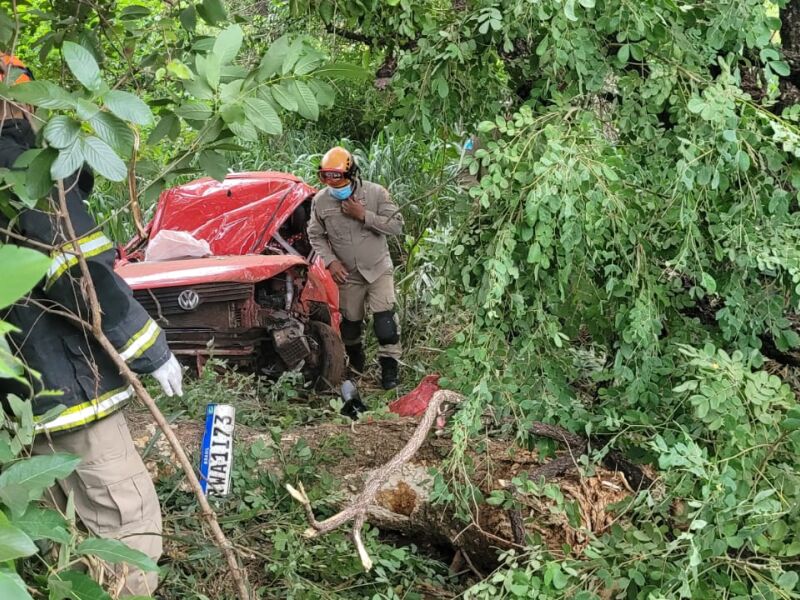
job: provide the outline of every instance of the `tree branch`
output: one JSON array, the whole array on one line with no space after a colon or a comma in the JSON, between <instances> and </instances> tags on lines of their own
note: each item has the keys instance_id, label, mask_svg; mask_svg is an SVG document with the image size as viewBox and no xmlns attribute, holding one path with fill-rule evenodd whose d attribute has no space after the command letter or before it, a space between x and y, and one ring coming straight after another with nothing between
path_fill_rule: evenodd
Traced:
<instances>
[{"instance_id":1,"label":"tree branch","mask_svg":"<svg viewBox=\"0 0 800 600\"><path fill-rule=\"evenodd\" d=\"M129 367L108 339L102 329L102 317L100 304L87 262L80 245L74 245L82 276L81 287L90 309L91 317L91 331L96 340L112 360L147 408L167 439L181 466L198 501L201 514L211 529L215 542L227 560L240 600L249 600L250 596L246 580L246 573L239 567L235 551L223 532L194 472L194 469L183 448L160 410L137 376ZM69 214L63 182L58 179L57 184L60 214L70 239L76 239L75 230Z\"/></svg>"},{"instance_id":2,"label":"tree branch","mask_svg":"<svg viewBox=\"0 0 800 600\"><path fill-rule=\"evenodd\" d=\"M373 503L378 492L391 476L414 456L426 438L435 420L443 411L443 405L451 405L459 403L462 399L460 395L448 390L438 390L433 396L415 431L404 447L384 465L374 470L364 484L363 490L341 511L322 521L317 521L302 482L298 482L298 489L287 483L286 488L295 500L303 505L310 527L303 533L307 537L312 538L329 532L353 519L353 539L364 569L369 571L373 564L363 544L361 537L361 529L366 520L368 510Z\"/></svg>"}]
</instances>

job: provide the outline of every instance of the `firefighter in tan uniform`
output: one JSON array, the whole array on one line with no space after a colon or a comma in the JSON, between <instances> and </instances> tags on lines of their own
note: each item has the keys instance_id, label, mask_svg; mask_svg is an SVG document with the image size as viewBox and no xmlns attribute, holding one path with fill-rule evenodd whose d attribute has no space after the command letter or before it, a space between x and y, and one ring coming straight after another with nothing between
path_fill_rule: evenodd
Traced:
<instances>
[{"instance_id":1,"label":"firefighter in tan uniform","mask_svg":"<svg viewBox=\"0 0 800 600\"><path fill-rule=\"evenodd\" d=\"M365 360L362 338L364 320L368 309L372 313L374 331L379 344L378 356L381 369L381 383L385 390L398 386L398 369L401 352L399 327L395 311L395 294L393 276L393 267L386 236L402 234L403 217L386 189L377 184L362 180L358 175L358 168L350 152L340 147L334 147L324 155L319 168L319 178L325 186L313 199L308 235L313 248L322 259L340 288L340 308L343 318L341 330L351 366L355 371L363 371Z\"/></svg>"}]
</instances>

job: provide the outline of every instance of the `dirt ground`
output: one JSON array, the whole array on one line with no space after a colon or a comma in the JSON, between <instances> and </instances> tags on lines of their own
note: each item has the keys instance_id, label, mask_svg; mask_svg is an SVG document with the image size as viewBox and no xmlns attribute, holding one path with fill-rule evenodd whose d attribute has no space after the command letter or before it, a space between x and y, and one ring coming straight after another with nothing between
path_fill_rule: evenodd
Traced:
<instances>
[{"instance_id":1,"label":"dirt ground","mask_svg":"<svg viewBox=\"0 0 800 600\"><path fill-rule=\"evenodd\" d=\"M465 551L479 568L488 570L496 565L497 550L520 547L514 542L510 510L486 504L475 505L471 524L456 518L451 507L432 503L433 479L429 470L440 465L453 446L448 438L430 435L415 456L389 479L377 495L377 504L370 512L370 521L382 530L392 531L409 538ZM593 534L600 534L619 517L613 506L631 495L630 487L621 473L598 467L591 477L581 477L576 469L552 481L559 488L566 502L574 502L581 523L570 523L563 510L554 510L555 502L542 496L517 494L515 498L526 533L559 555L568 544L576 554L589 542ZM312 450L311 461L341 481L342 505L357 493L370 471L384 464L400 450L416 428L416 418L360 422L354 425L324 424L308 426L285 432L280 443L286 453L301 439ZM471 482L487 497L495 490L503 490L514 477L533 470L542 463L537 454L504 441L486 438L481 448L469 453L474 466ZM156 428L146 413L130 410L128 417L136 444L142 451L149 446L145 461L154 477L175 473L176 463L164 437L160 433L153 443ZM187 451L197 452L203 429L201 423L182 421L172 426ZM237 425L235 436L238 445L262 441L269 446L274 443L269 435ZM279 462L265 459L263 469L281 472Z\"/></svg>"}]
</instances>

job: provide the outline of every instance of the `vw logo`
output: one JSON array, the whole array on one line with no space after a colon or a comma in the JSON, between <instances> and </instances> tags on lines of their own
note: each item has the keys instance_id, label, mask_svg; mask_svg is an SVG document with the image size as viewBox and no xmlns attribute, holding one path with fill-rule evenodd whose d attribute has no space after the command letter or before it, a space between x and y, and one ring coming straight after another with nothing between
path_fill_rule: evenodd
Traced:
<instances>
[{"instance_id":1,"label":"vw logo","mask_svg":"<svg viewBox=\"0 0 800 600\"><path fill-rule=\"evenodd\" d=\"M194 290L188 289L181 292L178 297L178 306L185 311L190 311L196 309L200 302L200 297Z\"/></svg>"}]
</instances>

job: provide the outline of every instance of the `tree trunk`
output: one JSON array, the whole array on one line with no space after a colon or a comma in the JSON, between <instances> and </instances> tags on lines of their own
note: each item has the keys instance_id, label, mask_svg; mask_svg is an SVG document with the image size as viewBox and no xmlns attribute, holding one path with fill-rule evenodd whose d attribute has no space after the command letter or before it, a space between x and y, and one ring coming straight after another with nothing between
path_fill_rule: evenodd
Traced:
<instances>
[{"instance_id":1,"label":"tree trunk","mask_svg":"<svg viewBox=\"0 0 800 600\"><path fill-rule=\"evenodd\" d=\"M489 570L497 565L497 551L521 546L520 523L528 542L534 538L560 554L567 543L578 552L588 543L589 531L599 535L615 518L608 506L631 495L631 488L623 473L598 467L594 476L580 478L569 452L559 454L552 469L533 452L522 449L506 441L485 440L485 448L469 452L474 465L473 482L487 498L495 490L506 490L516 501L514 510L482 503L474 506L471 523L459 520L450 506L432 503L433 481L428 469L439 465L453 447L449 438L430 435L412 459L390 478L377 494L376 503L369 511L369 522L381 529L400 533L409 538L461 550L478 569ZM340 508L358 493L367 475L390 460L412 435L418 422L412 418L358 423L352 428L346 425L328 424L303 427L285 432L281 440L282 450L287 451L301 440L313 451L309 462L340 480L343 493L330 511ZM176 466L170 447L161 438L151 443L156 432L145 414L133 413L128 416L138 449L147 451L144 460L154 477L170 473ZM581 522L570 524L563 511L551 511L552 502L544 498L521 494L510 486L510 480L521 473L533 473L558 485L566 501L576 502ZM202 435L202 425L192 422L179 422L172 426L185 447L197 453ZM261 440L269 446L274 445L270 436L237 425L234 444L242 446ZM266 460L259 467L281 473L281 467L277 461ZM313 487L313 481L304 481L308 488Z\"/></svg>"}]
</instances>

